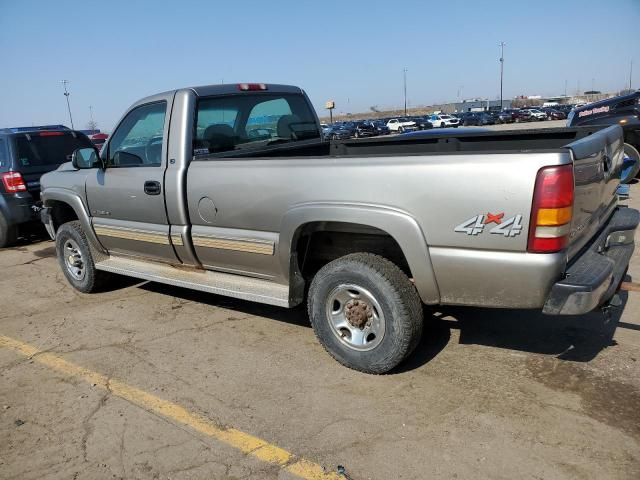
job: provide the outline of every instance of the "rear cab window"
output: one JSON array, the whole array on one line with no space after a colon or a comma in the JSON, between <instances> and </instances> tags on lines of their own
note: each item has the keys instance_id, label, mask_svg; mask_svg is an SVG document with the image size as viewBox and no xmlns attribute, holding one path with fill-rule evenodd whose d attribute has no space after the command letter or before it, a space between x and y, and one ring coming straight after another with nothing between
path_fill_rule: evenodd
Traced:
<instances>
[{"instance_id":1,"label":"rear cab window","mask_svg":"<svg viewBox=\"0 0 640 480\"><path fill-rule=\"evenodd\" d=\"M73 151L79 148L92 147L90 140L86 136L74 133L70 131L60 132L36 132L16 135L15 139L16 155L16 169L54 165L61 164L70 161Z\"/></svg>"},{"instance_id":2,"label":"rear cab window","mask_svg":"<svg viewBox=\"0 0 640 480\"><path fill-rule=\"evenodd\" d=\"M315 116L303 95L288 93L253 93L199 98L197 106L193 153L195 156L249 149L258 149L274 145L314 139L321 140L320 130L316 122Z\"/></svg>"}]
</instances>

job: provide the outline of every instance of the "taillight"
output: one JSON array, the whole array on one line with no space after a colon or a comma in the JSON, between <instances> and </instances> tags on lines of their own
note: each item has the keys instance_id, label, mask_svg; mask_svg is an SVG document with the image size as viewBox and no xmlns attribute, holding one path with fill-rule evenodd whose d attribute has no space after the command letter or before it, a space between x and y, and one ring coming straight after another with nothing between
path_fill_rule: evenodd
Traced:
<instances>
[{"instance_id":1,"label":"taillight","mask_svg":"<svg viewBox=\"0 0 640 480\"><path fill-rule=\"evenodd\" d=\"M242 91L256 91L267 90L267 88L266 84L262 83L241 83L239 84L238 85L238 89Z\"/></svg>"},{"instance_id":2,"label":"taillight","mask_svg":"<svg viewBox=\"0 0 640 480\"><path fill-rule=\"evenodd\" d=\"M536 180L531 214L528 245L527 251L534 253L550 253L559 251L567 247L570 230L574 198L574 186L573 165L564 165L562 166L546 167L539 170Z\"/></svg>"},{"instance_id":3,"label":"taillight","mask_svg":"<svg viewBox=\"0 0 640 480\"><path fill-rule=\"evenodd\" d=\"M13 193L25 191L27 190L27 187L23 180L22 175L18 172L9 172L1 174L2 181L4 185L5 191L8 193Z\"/></svg>"}]
</instances>

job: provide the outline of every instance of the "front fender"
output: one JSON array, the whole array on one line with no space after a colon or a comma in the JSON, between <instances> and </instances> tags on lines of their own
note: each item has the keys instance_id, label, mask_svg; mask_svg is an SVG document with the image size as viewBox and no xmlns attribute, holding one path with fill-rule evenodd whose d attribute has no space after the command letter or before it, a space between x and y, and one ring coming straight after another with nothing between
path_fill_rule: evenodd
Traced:
<instances>
[{"instance_id":1,"label":"front fender","mask_svg":"<svg viewBox=\"0 0 640 480\"><path fill-rule=\"evenodd\" d=\"M424 235L416 220L407 213L393 208L359 204L334 204L328 203L310 203L297 205L288 210L283 219L280 231L279 250L279 261L283 272L288 272L289 277L296 273L291 267L292 248L302 227L306 224L313 222L341 222L357 224L376 228L385 232L395 239L402 250L413 276L416 288L423 302L427 304L437 304L441 300L427 245ZM294 279L287 278L293 286Z\"/></svg>"},{"instance_id":2,"label":"front fender","mask_svg":"<svg viewBox=\"0 0 640 480\"><path fill-rule=\"evenodd\" d=\"M92 226L90 217L88 213L87 208L81 197L74 191L68 189L57 187L47 187L42 195L42 199L44 207L52 207L56 201L62 202L68 204L74 211L83 228L85 234L92 247L103 254L107 254L107 252L101 244L96 236Z\"/></svg>"}]
</instances>

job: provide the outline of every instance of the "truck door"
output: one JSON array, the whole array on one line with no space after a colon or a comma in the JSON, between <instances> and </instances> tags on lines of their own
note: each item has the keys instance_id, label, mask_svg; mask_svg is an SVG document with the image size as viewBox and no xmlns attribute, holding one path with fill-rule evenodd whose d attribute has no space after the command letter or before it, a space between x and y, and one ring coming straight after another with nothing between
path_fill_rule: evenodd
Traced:
<instances>
[{"instance_id":1,"label":"truck door","mask_svg":"<svg viewBox=\"0 0 640 480\"><path fill-rule=\"evenodd\" d=\"M133 107L124 117L113 133L102 155L107 168L93 170L88 177L86 185L87 200L97 236L104 247L111 253L137 256L171 262L178 261L169 239L169 228L164 197L164 179L169 121L166 113L170 111L173 94L160 95L153 101Z\"/></svg>"}]
</instances>

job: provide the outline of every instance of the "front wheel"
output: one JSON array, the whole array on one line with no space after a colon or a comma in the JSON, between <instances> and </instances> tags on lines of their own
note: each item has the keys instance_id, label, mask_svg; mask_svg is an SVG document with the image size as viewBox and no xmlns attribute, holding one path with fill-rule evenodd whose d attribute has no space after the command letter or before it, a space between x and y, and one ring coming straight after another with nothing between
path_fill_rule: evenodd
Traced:
<instances>
[{"instance_id":1,"label":"front wheel","mask_svg":"<svg viewBox=\"0 0 640 480\"><path fill-rule=\"evenodd\" d=\"M445 128L445 123L443 122L441 122L440 126L441 128Z\"/></svg>"},{"instance_id":2,"label":"front wheel","mask_svg":"<svg viewBox=\"0 0 640 480\"><path fill-rule=\"evenodd\" d=\"M339 362L347 367L367 373L380 374L390 371L412 353L421 338L423 326L423 313L422 304L414 285L396 265L383 257L367 253L355 253L337 259L324 266L315 276L310 287L308 301L308 312L315 334L327 352Z\"/></svg>"},{"instance_id":3,"label":"front wheel","mask_svg":"<svg viewBox=\"0 0 640 480\"><path fill-rule=\"evenodd\" d=\"M404 133L404 126L403 128L402 126L398 128L398 132L400 133Z\"/></svg>"},{"instance_id":4,"label":"front wheel","mask_svg":"<svg viewBox=\"0 0 640 480\"><path fill-rule=\"evenodd\" d=\"M79 221L74 221L63 224L56 233L56 250L59 263L62 270L69 283L77 290L84 293L91 293L99 290L104 284L109 275L108 273L96 270L94 263L86 236Z\"/></svg>"}]
</instances>

